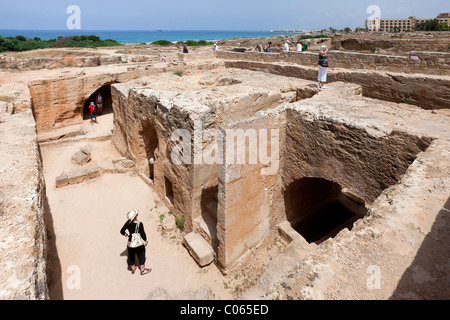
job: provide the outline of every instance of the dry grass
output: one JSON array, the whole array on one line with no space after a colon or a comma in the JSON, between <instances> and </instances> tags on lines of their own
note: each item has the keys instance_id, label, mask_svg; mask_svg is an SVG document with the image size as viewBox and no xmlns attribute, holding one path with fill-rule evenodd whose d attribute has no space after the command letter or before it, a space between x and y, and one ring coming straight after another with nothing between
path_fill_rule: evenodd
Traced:
<instances>
[{"instance_id":1,"label":"dry grass","mask_svg":"<svg viewBox=\"0 0 450 320\"><path fill-rule=\"evenodd\" d=\"M15 101L15 97L5 96L0 96L0 101L10 103Z\"/></svg>"}]
</instances>

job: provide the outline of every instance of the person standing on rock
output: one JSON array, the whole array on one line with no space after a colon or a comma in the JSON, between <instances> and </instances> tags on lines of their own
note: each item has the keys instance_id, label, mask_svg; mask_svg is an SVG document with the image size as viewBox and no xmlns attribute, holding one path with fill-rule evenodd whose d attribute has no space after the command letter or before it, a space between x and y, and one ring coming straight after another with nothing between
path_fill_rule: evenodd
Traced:
<instances>
[{"instance_id":1,"label":"person standing on rock","mask_svg":"<svg viewBox=\"0 0 450 320\"><path fill-rule=\"evenodd\" d=\"M307 43L304 41L302 41L302 48L303 46L302 51L304 51L302 52L307 51L308 47Z\"/></svg>"},{"instance_id":2,"label":"person standing on rock","mask_svg":"<svg viewBox=\"0 0 450 320\"><path fill-rule=\"evenodd\" d=\"M103 99L99 91L96 99L98 112L99 115L102 115L102 109Z\"/></svg>"},{"instance_id":3,"label":"person standing on rock","mask_svg":"<svg viewBox=\"0 0 450 320\"><path fill-rule=\"evenodd\" d=\"M318 88L321 89L325 89L327 88L323 86L327 79L328 60L327 53L329 49L326 45L322 45L320 49L319 55L318 68L319 66L318 79Z\"/></svg>"},{"instance_id":4,"label":"person standing on rock","mask_svg":"<svg viewBox=\"0 0 450 320\"><path fill-rule=\"evenodd\" d=\"M96 107L94 103L95 102L91 102L90 107L89 105L90 113L91 124L93 124L93 120L95 123L99 123L97 121L96 111Z\"/></svg>"},{"instance_id":5,"label":"person standing on rock","mask_svg":"<svg viewBox=\"0 0 450 320\"><path fill-rule=\"evenodd\" d=\"M289 48L290 41L288 40L287 39L284 45L284 50L285 52L289 52L290 50L290 46Z\"/></svg>"},{"instance_id":6,"label":"person standing on rock","mask_svg":"<svg viewBox=\"0 0 450 320\"><path fill-rule=\"evenodd\" d=\"M137 220L138 214L139 213L137 209L132 209L127 215L127 221L124 225L120 231L122 235L128 238L127 248L128 254L128 269L134 274L136 270L135 259L137 255L140 269L140 274L143 275L147 274L151 272L151 268L145 268L146 256L146 247L148 244L147 237L145 232L143 223ZM134 237L138 237L139 241L135 241ZM136 236L132 235L136 233Z\"/></svg>"}]
</instances>

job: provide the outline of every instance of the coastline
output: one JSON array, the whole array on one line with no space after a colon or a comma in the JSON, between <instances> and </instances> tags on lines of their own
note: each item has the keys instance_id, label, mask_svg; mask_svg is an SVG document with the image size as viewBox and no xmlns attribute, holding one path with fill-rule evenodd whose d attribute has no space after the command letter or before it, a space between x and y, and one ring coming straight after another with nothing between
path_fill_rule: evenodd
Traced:
<instances>
[{"instance_id":1,"label":"coastline","mask_svg":"<svg viewBox=\"0 0 450 320\"><path fill-rule=\"evenodd\" d=\"M166 40L171 42L175 42L191 40L196 41L204 40L209 41L218 41L227 39L248 38L254 38L270 37L280 35L291 35L297 33L287 32L253 31L229 30L180 30L156 31L140 30L132 31L125 30L121 31L89 30L12 30L0 30L0 36L7 37L14 37L18 35L24 36L28 38L38 38L45 40L57 39L59 36L63 37L79 35L95 35L99 37L103 40L112 39L122 44L131 43L131 44L144 43L149 43L160 40Z\"/></svg>"}]
</instances>

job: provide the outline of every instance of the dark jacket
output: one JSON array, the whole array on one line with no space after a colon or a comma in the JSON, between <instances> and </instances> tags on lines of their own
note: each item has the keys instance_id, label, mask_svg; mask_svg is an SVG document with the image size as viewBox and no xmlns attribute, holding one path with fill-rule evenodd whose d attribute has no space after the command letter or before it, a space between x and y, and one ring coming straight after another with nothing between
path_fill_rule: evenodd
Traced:
<instances>
[{"instance_id":1,"label":"dark jacket","mask_svg":"<svg viewBox=\"0 0 450 320\"><path fill-rule=\"evenodd\" d=\"M128 240L131 241L131 236L134 232L135 234L136 227L136 223L132 222L130 223L127 221L120 231L121 235L125 235L125 231L127 230L129 231L128 235L129 234ZM147 240L146 234L144 230L144 226L142 222L139 222L139 230L138 230L141 236L144 241L148 241Z\"/></svg>"}]
</instances>

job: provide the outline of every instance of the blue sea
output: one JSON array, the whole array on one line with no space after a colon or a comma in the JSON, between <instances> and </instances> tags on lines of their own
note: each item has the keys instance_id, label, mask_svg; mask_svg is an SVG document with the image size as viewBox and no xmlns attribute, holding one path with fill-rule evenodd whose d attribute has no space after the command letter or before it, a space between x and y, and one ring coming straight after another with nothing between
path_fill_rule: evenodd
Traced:
<instances>
[{"instance_id":1,"label":"blue sea","mask_svg":"<svg viewBox=\"0 0 450 320\"><path fill-rule=\"evenodd\" d=\"M161 40L173 41L200 40L219 40L232 38L253 37L263 37L293 34L289 32L284 33L265 31L177 31L167 31L163 30L159 31L155 30L151 31L109 31L87 30L6 30L0 30L0 36L7 37L21 35L30 38L38 37L45 40L55 39L60 36L91 35L95 35L99 37L103 40L109 39L113 39L121 43L146 43Z\"/></svg>"}]
</instances>

